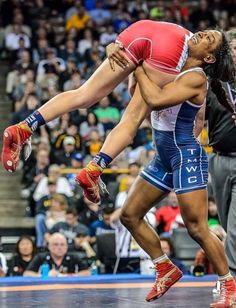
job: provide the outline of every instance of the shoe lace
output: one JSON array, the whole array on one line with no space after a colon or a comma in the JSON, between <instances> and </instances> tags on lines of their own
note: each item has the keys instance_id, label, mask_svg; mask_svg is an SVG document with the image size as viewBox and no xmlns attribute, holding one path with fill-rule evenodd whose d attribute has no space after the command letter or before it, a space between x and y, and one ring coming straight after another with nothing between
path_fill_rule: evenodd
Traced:
<instances>
[{"instance_id":1,"label":"shoe lace","mask_svg":"<svg viewBox=\"0 0 236 308\"><path fill-rule=\"evenodd\" d=\"M229 300L231 305L234 305L231 307L236 307L235 304L236 306L235 298L236 300L235 295L233 291L230 291L228 283L228 281L224 280L226 281L221 281L220 290L220 297L218 302L220 303L224 303L228 299Z\"/></svg>"},{"instance_id":2,"label":"shoe lace","mask_svg":"<svg viewBox=\"0 0 236 308\"><path fill-rule=\"evenodd\" d=\"M157 272L155 282L153 287L152 290L161 289L166 288L166 282L170 280L172 280L171 279L168 274L169 274L169 270L167 273L166 263L162 263L164 264L160 264L156 266L155 267Z\"/></svg>"}]
</instances>

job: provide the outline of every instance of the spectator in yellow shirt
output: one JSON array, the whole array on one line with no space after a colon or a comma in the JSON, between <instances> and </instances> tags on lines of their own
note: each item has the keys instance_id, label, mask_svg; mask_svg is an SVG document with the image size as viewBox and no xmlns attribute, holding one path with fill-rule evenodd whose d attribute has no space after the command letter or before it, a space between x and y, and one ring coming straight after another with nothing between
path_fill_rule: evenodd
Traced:
<instances>
[{"instance_id":1,"label":"spectator in yellow shirt","mask_svg":"<svg viewBox=\"0 0 236 308\"><path fill-rule=\"evenodd\" d=\"M90 17L86 12L85 8L83 7L79 7L77 10L77 15L74 15L69 18L66 23L66 31L68 31L72 28L76 28L79 31L85 28L87 24L90 19Z\"/></svg>"}]
</instances>

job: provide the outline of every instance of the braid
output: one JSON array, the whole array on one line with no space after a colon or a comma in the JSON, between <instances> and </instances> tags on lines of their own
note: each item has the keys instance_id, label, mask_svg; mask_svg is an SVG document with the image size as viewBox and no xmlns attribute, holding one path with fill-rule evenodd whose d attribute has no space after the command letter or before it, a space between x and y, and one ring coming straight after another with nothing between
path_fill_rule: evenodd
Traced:
<instances>
[{"instance_id":1,"label":"braid","mask_svg":"<svg viewBox=\"0 0 236 308\"><path fill-rule=\"evenodd\" d=\"M225 90L222 85L221 81L218 79L212 79L210 82L211 88L213 92L216 96L219 103L232 113L234 113L234 111L228 98Z\"/></svg>"}]
</instances>

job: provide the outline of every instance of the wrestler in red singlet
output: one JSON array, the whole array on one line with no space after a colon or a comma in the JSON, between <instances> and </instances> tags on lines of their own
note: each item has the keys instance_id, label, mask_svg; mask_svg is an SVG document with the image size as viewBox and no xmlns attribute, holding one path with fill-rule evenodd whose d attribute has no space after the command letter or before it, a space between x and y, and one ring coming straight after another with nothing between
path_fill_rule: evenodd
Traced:
<instances>
[{"instance_id":1,"label":"wrestler in red singlet","mask_svg":"<svg viewBox=\"0 0 236 308\"><path fill-rule=\"evenodd\" d=\"M146 20L142 20L131 25L118 36L117 41L121 43L124 47L127 55L131 61L138 65L141 61L145 61L153 67L161 71L168 73L176 74L180 72L188 56L188 40L193 34L186 29L178 25L166 22L161 22Z\"/></svg>"}]
</instances>

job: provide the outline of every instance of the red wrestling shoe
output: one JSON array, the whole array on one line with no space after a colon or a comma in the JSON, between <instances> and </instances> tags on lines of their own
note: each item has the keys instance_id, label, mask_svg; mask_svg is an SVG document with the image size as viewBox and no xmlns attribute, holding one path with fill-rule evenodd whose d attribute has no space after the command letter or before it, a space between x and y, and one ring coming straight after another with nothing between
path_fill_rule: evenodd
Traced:
<instances>
[{"instance_id":1,"label":"red wrestling shoe","mask_svg":"<svg viewBox=\"0 0 236 308\"><path fill-rule=\"evenodd\" d=\"M210 304L210 307L213 308L229 308L236 307L236 283L234 279L232 278L227 278L229 279L221 280L220 283L220 295L217 302Z\"/></svg>"},{"instance_id":2,"label":"red wrestling shoe","mask_svg":"<svg viewBox=\"0 0 236 308\"><path fill-rule=\"evenodd\" d=\"M85 168L82 169L77 175L75 181L82 187L84 196L89 200L94 203L99 203L100 201L100 197L99 188L103 191L101 192L108 194L108 192L105 185L101 179L100 178L101 173L102 175L103 169L93 161L90 161Z\"/></svg>"},{"instance_id":3,"label":"red wrestling shoe","mask_svg":"<svg viewBox=\"0 0 236 308\"><path fill-rule=\"evenodd\" d=\"M182 271L176 266L171 262L167 261L168 262L164 262L156 264L155 266L157 274L155 282L153 287L146 297L146 301L152 301L157 299L164 295L170 287L178 281L183 275Z\"/></svg>"},{"instance_id":4,"label":"red wrestling shoe","mask_svg":"<svg viewBox=\"0 0 236 308\"><path fill-rule=\"evenodd\" d=\"M15 172L20 158L21 151L23 147L24 144L26 144L24 155L25 160L28 158L31 152L31 148L30 139L32 132L28 125L24 122L21 122L17 124L9 127L5 129L3 136L3 146L1 158L3 167L9 172Z\"/></svg>"}]
</instances>

